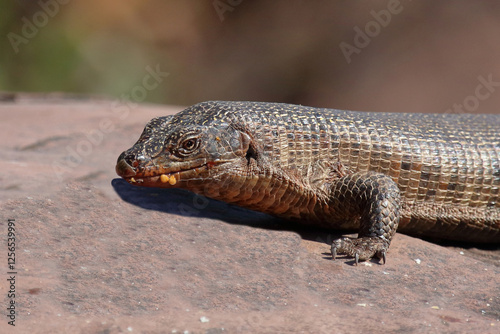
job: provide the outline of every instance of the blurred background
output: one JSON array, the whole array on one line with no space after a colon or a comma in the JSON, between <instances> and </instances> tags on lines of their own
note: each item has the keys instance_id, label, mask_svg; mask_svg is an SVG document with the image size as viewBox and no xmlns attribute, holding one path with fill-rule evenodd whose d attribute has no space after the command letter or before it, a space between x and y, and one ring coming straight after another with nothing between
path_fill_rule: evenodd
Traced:
<instances>
[{"instance_id":1,"label":"blurred background","mask_svg":"<svg viewBox=\"0 0 500 334\"><path fill-rule=\"evenodd\" d=\"M11 0L2 2L0 20L0 92L58 92L129 99L138 102L189 105L206 100L248 100L282 102L354 110L404 112L466 112L499 113L500 97L500 2L496 0L486 1L338 1L322 0L312 1L284 0L269 1L249 0L166 1L72 0Z\"/></svg>"}]
</instances>

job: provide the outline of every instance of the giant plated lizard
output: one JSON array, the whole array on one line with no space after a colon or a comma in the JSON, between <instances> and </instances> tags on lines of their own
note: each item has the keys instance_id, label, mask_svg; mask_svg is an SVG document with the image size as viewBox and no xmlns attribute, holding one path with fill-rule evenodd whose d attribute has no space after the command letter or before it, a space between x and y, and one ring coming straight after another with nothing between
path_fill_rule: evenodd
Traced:
<instances>
[{"instance_id":1,"label":"giant plated lizard","mask_svg":"<svg viewBox=\"0 0 500 334\"><path fill-rule=\"evenodd\" d=\"M175 115L155 118L148 123L138 141L118 158L116 172L131 184L150 187L179 187L219 200L303 223L341 230L358 229L358 238L341 238L332 243L332 255L345 254L354 257L356 262L377 256L385 262L387 250L396 230L413 235L480 243L500 243L500 115L375 113L335 110L276 103L210 101L194 105Z\"/></svg>"}]
</instances>

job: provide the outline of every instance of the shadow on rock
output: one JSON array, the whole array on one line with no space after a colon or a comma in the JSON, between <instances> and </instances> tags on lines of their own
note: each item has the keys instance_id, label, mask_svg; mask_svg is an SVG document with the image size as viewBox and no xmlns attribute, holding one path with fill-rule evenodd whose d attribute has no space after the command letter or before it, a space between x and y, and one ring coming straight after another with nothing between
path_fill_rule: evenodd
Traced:
<instances>
[{"instance_id":1,"label":"shadow on rock","mask_svg":"<svg viewBox=\"0 0 500 334\"><path fill-rule=\"evenodd\" d=\"M281 225L286 221L269 215L208 198L183 189L170 189L139 187L128 184L125 180L117 178L112 180L111 184L116 192L124 201L148 210L152 210L190 217L202 217L221 220L234 224L241 224L271 229L283 229L276 226Z\"/></svg>"},{"instance_id":2,"label":"shadow on rock","mask_svg":"<svg viewBox=\"0 0 500 334\"><path fill-rule=\"evenodd\" d=\"M112 180L111 184L116 192L124 201L148 210L152 210L189 217L202 217L220 220L233 224L239 224L271 230L283 230L295 232L301 235L302 238L310 240L321 241L329 244L334 239L338 238L341 234L332 234L332 231L312 226L305 226L292 221L285 220L262 213L250 210L234 205L208 198L183 189L170 189L139 187L131 185L122 179L117 178Z\"/></svg>"}]
</instances>

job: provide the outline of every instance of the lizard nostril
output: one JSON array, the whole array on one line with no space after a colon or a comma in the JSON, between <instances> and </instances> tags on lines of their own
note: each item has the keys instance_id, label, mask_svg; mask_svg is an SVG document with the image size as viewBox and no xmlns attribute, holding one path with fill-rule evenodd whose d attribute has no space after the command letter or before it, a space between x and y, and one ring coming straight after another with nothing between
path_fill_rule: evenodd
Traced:
<instances>
[{"instance_id":1,"label":"lizard nostril","mask_svg":"<svg viewBox=\"0 0 500 334\"><path fill-rule=\"evenodd\" d=\"M118 162L115 169L117 174L122 177L131 177L136 175L135 169L127 163L125 159L122 159L118 161Z\"/></svg>"}]
</instances>

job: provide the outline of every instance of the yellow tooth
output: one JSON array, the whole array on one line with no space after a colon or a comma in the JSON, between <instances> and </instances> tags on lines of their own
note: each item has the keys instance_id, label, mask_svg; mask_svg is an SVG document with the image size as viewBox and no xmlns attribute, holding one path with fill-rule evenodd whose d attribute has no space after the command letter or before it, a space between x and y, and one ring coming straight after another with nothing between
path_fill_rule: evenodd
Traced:
<instances>
[{"instance_id":1,"label":"yellow tooth","mask_svg":"<svg viewBox=\"0 0 500 334\"><path fill-rule=\"evenodd\" d=\"M168 181L170 185L175 185L177 183L177 179L172 175Z\"/></svg>"},{"instance_id":2,"label":"yellow tooth","mask_svg":"<svg viewBox=\"0 0 500 334\"><path fill-rule=\"evenodd\" d=\"M166 183L169 182L169 176L164 174L161 174L160 179L162 183Z\"/></svg>"},{"instance_id":3,"label":"yellow tooth","mask_svg":"<svg viewBox=\"0 0 500 334\"><path fill-rule=\"evenodd\" d=\"M130 182L133 183L137 182L136 181L133 177L131 179L130 177Z\"/></svg>"}]
</instances>

